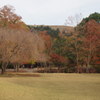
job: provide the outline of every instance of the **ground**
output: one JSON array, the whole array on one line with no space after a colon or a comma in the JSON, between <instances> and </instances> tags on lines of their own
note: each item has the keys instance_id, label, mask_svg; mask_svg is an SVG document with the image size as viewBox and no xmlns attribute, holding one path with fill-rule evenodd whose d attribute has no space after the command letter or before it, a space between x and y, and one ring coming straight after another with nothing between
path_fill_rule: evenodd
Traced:
<instances>
[{"instance_id":1,"label":"ground","mask_svg":"<svg viewBox=\"0 0 100 100\"><path fill-rule=\"evenodd\" d=\"M21 75L14 75L12 78L12 75L4 76L0 76L0 100L100 100L100 74L34 74L30 75L22 74L23 75L19 74Z\"/></svg>"}]
</instances>

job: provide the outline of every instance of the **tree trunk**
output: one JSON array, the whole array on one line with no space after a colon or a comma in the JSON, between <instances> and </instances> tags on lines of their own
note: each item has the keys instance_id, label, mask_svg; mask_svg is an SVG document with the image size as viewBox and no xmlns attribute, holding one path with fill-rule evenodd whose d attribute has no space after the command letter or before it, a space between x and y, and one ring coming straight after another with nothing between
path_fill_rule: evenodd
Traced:
<instances>
[{"instance_id":1,"label":"tree trunk","mask_svg":"<svg viewBox=\"0 0 100 100\"><path fill-rule=\"evenodd\" d=\"M86 68L86 73L89 73L90 62L88 61Z\"/></svg>"},{"instance_id":2,"label":"tree trunk","mask_svg":"<svg viewBox=\"0 0 100 100\"><path fill-rule=\"evenodd\" d=\"M16 67L16 71L19 72L19 65L20 67L19 63Z\"/></svg>"},{"instance_id":3,"label":"tree trunk","mask_svg":"<svg viewBox=\"0 0 100 100\"><path fill-rule=\"evenodd\" d=\"M5 69L1 68L1 74L4 74L4 70Z\"/></svg>"},{"instance_id":4,"label":"tree trunk","mask_svg":"<svg viewBox=\"0 0 100 100\"><path fill-rule=\"evenodd\" d=\"M16 73L16 65L14 65L14 70Z\"/></svg>"},{"instance_id":5,"label":"tree trunk","mask_svg":"<svg viewBox=\"0 0 100 100\"><path fill-rule=\"evenodd\" d=\"M58 68L58 73L60 73L60 65Z\"/></svg>"},{"instance_id":6,"label":"tree trunk","mask_svg":"<svg viewBox=\"0 0 100 100\"><path fill-rule=\"evenodd\" d=\"M2 61L1 70L1 74L4 74L6 71L6 69L8 65L8 63L3 63Z\"/></svg>"},{"instance_id":7,"label":"tree trunk","mask_svg":"<svg viewBox=\"0 0 100 100\"><path fill-rule=\"evenodd\" d=\"M44 62L44 68L46 73L48 73L48 68L46 62Z\"/></svg>"},{"instance_id":8,"label":"tree trunk","mask_svg":"<svg viewBox=\"0 0 100 100\"><path fill-rule=\"evenodd\" d=\"M14 70L17 72L19 72L19 64L15 64L14 66Z\"/></svg>"},{"instance_id":9,"label":"tree trunk","mask_svg":"<svg viewBox=\"0 0 100 100\"><path fill-rule=\"evenodd\" d=\"M89 68L87 66L86 71L86 73L89 73Z\"/></svg>"},{"instance_id":10,"label":"tree trunk","mask_svg":"<svg viewBox=\"0 0 100 100\"><path fill-rule=\"evenodd\" d=\"M86 71L86 73L89 73L90 64L91 56L91 51L89 56L88 54L87 62Z\"/></svg>"},{"instance_id":11,"label":"tree trunk","mask_svg":"<svg viewBox=\"0 0 100 100\"><path fill-rule=\"evenodd\" d=\"M76 55L76 65L77 63L76 68L76 72L79 73L79 51L77 45L77 40L75 43Z\"/></svg>"}]
</instances>

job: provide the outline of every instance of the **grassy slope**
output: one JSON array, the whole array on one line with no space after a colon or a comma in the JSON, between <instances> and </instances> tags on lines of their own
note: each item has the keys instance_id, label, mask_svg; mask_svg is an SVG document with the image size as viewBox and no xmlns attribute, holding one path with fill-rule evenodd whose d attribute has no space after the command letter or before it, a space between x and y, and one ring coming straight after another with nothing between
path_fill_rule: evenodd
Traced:
<instances>
[{"instance_id":1,"label":"grassy slope","mask_svg":"<svg viewBox=\"0 0 100 100\"><path fill-rule=\"evenodd\" d=\"M0 77L0 100L100 100L100 74L41 74L41 77Z\"/></svg>"},{"instance_id":2,"label":"grassy slope","mask_svg":"<svg viewBox=\"0 0 100 100\"><path fill-rule=\"evenodd\" d=\"M74 31L74 27L70 26L58 25L43 25L43 26L47 26L52 27L50 28L57 30L55 29L59 29L61 32L66 31L67 31L67 33L73 32ZM42 25L31 25L35 27L37 26L41 26ZM30 24L29 26L31 26Z\"/></svg>"},{"instance_id":3,"label":"grassy slope","mask_svg":"<svg viewBox=\"0 0 100 100\"><path fill-rule=\"evenodd\" d=\"M74 31L74 27L69 26L65 26L61 25L63 26L57 25L58 26L52 25L48 27L52 27L51 28L56 30L57 28L62 32L63 31L67 31L67 33L73 32Z\"/></svg>"}]
</instances>

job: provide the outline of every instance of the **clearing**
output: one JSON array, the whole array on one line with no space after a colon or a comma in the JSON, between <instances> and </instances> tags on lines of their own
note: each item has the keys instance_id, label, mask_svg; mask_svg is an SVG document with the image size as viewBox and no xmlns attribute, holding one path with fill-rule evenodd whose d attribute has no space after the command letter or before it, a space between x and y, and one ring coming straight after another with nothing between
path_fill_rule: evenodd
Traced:
<instances>
[{"instance_id":1,"label":"clearing","mask_svg":"<svg viewBox=\"0 0 100 100\"><path fill-rule=\"evenodd\" d=\"M12 78L12 75L8 77L6 76L0 76L0 100L100 100L100 74L62 74L58 73L60 74L44 74L28 75L28 77L25 73L25 75L14 75Z\"/></svg>"}]
</instances>

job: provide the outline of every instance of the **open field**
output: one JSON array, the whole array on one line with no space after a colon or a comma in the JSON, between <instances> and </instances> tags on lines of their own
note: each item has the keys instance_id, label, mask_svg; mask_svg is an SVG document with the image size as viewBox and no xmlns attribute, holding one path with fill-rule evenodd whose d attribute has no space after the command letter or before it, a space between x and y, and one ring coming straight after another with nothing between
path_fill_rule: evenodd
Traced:
<instances>
[{"instance_id":1,"label":"open field","mask_svg":"<svg viewBox=\"0 0 100 100\"><path fill-rule=\"evenodd\" d=\"M27 77L23 75L19 77L14 75L14 77L8 76L10 77L0 76L0 100L100 100L100 74L42 74L38 75L38 74L36 75L32 75L35 77L31 77L28 75Z\"/></svg>"}]
</instances>

